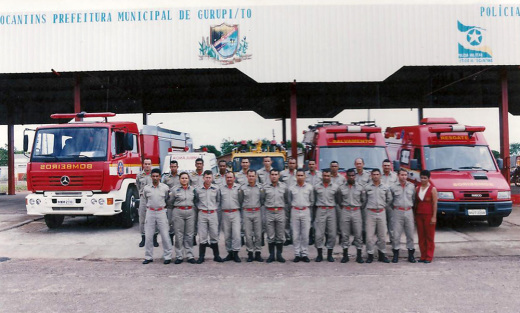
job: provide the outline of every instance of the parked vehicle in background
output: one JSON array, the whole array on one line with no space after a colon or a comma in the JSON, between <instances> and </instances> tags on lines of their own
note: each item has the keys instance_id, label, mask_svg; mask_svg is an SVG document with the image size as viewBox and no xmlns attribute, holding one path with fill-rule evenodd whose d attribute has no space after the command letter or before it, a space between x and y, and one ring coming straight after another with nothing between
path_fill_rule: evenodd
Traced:
<instances>
[{"instance_id":1,"label":"parked vehicle in background","mask_svg":"<svg viewBox=\"0 0 520 313\"><path fill-rule=\"evenodd\" d=\"M162 173L165 174L170 172L170 162L175 159L178 163L178 172L191 172L195 171L195 159L202 158L204 162L204 166L203 170L211 170L215 175L218 171L217 159L215 154L207 152L194 152L172 151L167 154L164 159L162 166Z\"/></svg>"},{"instance_id":2,"label":"parked vehicle in background","mask_svg":"<svg viewBox=\"0 0 520 313\"><path fill-rule=\"evenodd\" d=\"M245 140L240 142L240 144L232 150L231 157L231 163L232 171L237 172L241 171L241 162L242 158L248 158L250 162L250 169L257 171L264 167L263 162L264 157L270 156L272 162L272 168L281 171L285 169L285 164L287 157L287 153L284 147L272 140L269 144L265 144L260 140L253 145L248 145Z\"/></svg>"}]
</instances>

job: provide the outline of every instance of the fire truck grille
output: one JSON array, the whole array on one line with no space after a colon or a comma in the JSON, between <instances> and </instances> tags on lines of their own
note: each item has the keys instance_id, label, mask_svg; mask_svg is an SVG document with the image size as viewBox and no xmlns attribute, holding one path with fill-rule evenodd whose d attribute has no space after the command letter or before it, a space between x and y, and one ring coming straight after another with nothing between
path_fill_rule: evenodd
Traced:
<instances>
[{"instance_id":1,"label":"fire truck grille","mask_svg":"<svg viewBox=\"0 0 520 313\"><path fill-rule=\"evenodd\" d=\"M468 201L474 201L491 200L490 196L491 192L489 191L463 191L462 193L461 191L462 197L462 199Z\"/></svg>"},{"instance_id":2,"label":"fire truck grille","mask_svg":"<svg viewBox=\"0 0 520 313\"><path fill-rule=\"evenodd\" d=\"M33 175L32 179L32 183L33 187L38 190L59 189L65 188L69 189L90 190L97 190L101 189L102 185L102 176L100 175L87 176L79 175L68 175L70 181L68 185L62 185L61 180L61 176L55 176Z\"/></svg>"}]
</instances>

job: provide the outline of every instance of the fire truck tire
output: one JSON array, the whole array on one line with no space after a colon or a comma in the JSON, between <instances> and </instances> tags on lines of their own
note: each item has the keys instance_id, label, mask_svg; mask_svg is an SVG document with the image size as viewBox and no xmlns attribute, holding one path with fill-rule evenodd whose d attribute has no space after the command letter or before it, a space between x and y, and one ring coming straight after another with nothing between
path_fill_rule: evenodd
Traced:
<instances>
[{"instance_id":1,"label":"fire truck tire","mask_svg":"<svg viewBox=\"0 0 520 313\"><path fill-rule=\"evenodd\" d=\"M491 227L497 227L501 225L503 220L503 217L489 217L488 220L488 225Z\"/></svg>"},{"instance_id":2,"label":"fire truck tire","mask_svg":"<svg viewBox=\"0 0 520 313\"><path fill-rule=\"evenodd\" d=\"M48 228L52 229L60 227L63 223L64 219L64 215L45 215L44 218L46 224Z\"/></svg>"},{"instance_id":3,"label":"fire truck tire","mask_svg":"<svg viewBox=\"0 0 520 313\"><path fill-rule=\"evenodd\" d=\"M136 205L136 200L138 200L138 194L137 190L134 186L130 186L127 191L125 202L122 203L122 211L119 215L120 223L123 228L129 228L133 226L134 222L138 221L138 209Z\"/></svg>"}]
</instances>

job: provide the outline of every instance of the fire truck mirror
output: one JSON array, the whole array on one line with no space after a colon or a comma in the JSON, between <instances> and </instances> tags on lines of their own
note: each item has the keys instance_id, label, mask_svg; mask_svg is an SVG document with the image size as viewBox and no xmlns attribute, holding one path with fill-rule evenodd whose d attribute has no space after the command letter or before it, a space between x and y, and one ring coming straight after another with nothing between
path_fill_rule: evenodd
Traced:
<instances>
[{"instance_id":1,"label":"fire truck mirror","mask_svg":"<svg viewBox=\"0 0 520 313\"><path fill-rule=\"evenodd\" d=\"M502 158L498 158L496 159L497 163L497 164L500 170L501 168L501 171L504 167L504 163Z\"/></svg>"},{"instance_id":2,"label":"fire truck mirror","mask_svg":"<svg viewBox=\"0 0 520 313\"><path fill-rule=\"evenodd\" d=\"M134 142L133 139L133 135L130 133L126 133L124 139L124 148L126 151L130 151L133 150L133 146Z\"/></svg>"},{"instance_id":3,"label":"fire truck mirror","mask_svg":"<svg viewBox=\"0 0 520 313\"><path fill-rule=\"evenodd\" d=\"M418 160L416 159L411 159L410 162L410 169L413 170L421 170L419 169Z\"/></svg>"},{"instance_id":4,"label":"fire truck mirror","mask_svg":"<svg viewBox=\"0 0 520 313\"><path fill-rule=\"evenodd\" d=\"M24 135L23 144L23 151L26 152L28 151L29 142L29 138L28 135Z\"/></svg>"},{"instance_id":5,"label":"fire truck mirror","mask_svg":"<svg viewBox=\"0 0 520 313\"><path fill-rule=\"evenodd\" d=\"M393 163L393 168L395 172L399 171L400 167L400 162L398 160L394 160Z\"/></svg>"}]
</instances>

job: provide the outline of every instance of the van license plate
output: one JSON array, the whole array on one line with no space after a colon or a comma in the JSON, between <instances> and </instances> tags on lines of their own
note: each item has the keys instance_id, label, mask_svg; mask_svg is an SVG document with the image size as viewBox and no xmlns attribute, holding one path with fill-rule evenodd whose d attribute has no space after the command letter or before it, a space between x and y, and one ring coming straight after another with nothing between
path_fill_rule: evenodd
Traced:
<instances>
[{"instance_id":1,"label":"van license plate","mask_svg":"<svg viewBox=\"0 0 520 313\"><path fill-rule=\"evenodd\" d=\"M75 200L73 199L57 199L57 204L64 205L71 205L75 204Z\"/></svg>"},{"instance_id":2,"label":"van license plate","mask_svg":"<svg viewBox=\"0 0 520 313\"><path fill-rule=\"evenodd\" d=\"M486 209L468 209L468 215L471 216L484 216L488 213L486 213Z\"/></svg>"}]
</instances>

